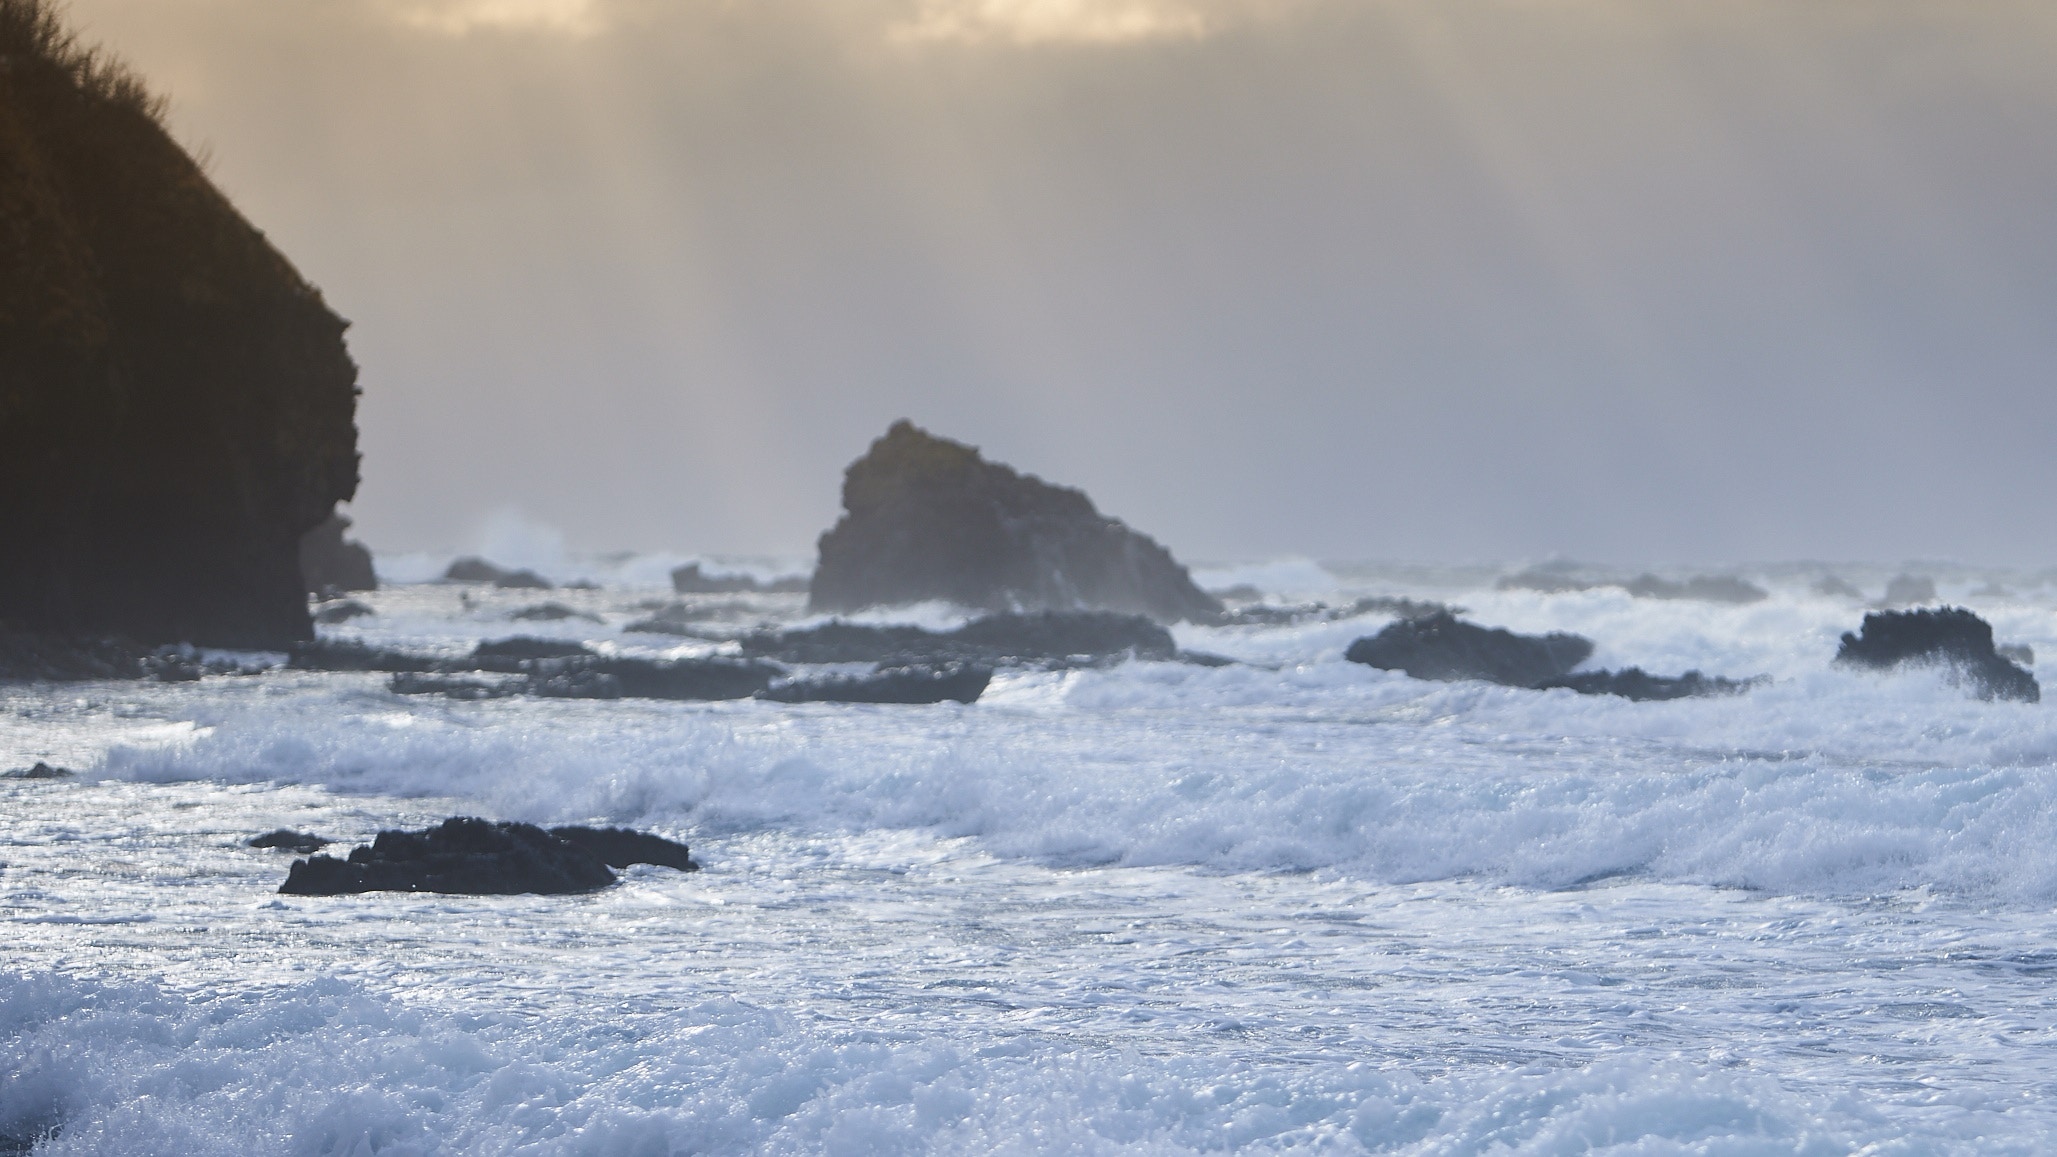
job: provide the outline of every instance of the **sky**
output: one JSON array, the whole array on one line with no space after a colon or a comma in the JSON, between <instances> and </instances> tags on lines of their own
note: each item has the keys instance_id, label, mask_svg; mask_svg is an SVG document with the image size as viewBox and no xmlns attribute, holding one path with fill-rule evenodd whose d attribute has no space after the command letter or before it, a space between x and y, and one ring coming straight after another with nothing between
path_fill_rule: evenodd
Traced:
<instances>
[{"instance_id":1,"label":"sky","mask_svg":"<svg viewBox=\"0 0 2057 1157\"><path fill-rule=\"evenodd\" d=\"M364 483L351 513L375 551L459 550L511 511L582 547L802 556L836 517L841 470L901 416L1091 497L1184 557L1691 563L1805 558L2057 563L2057 6L2033 0L70 0L70 21L169 96L172 131L346 318L361 373Z\"/></svg>"}]
</instances>

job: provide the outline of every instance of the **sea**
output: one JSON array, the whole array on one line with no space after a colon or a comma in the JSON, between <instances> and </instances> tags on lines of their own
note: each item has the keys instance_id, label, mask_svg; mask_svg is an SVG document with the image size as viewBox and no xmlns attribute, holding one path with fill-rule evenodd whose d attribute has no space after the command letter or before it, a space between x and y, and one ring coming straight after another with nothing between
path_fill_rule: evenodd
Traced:
<instances>
[{"instance_id":1,"label":"sea","mask_svg":"<svg viewBox=\"0 0 2057 1157\"><path fill-rule=\"evenodd\" d=\"M1277 613L1240 626L1177 626L1180 647L1234 660L1001 672L978 703L926 706L452 698L393 694L383 674L292 671L276 655L208 656L255 670L188 681L0 685L0 768L60 764L73 778L0 781L0 1154L380 1155L985 1154L2021 1154L2057 1152L2057 709L1973 698L1944 671L1850 672L1830 661L1898 567L1800 564L1735 569L1769 596L1745 605L1633 596L1618 585L1553 593L1498 587L1509 567L1352 565L1285 559L1195 572ZM572 639L637 656L721 653L745 629L815 622L794 594L673 595L656 555L565 561L550 592L434 583L440 560L416 560L324 635L448 654L513 634ZM278 895L293 854L246 847L249 836L287 826L349 845L453 816L642 827L689 843L701 871L635 866L613 888L574 896ZM1484 625L1591 637L1591 666L1768 678L1743 695L1658 702L1415 679L1343 660L1346 647L1391 622L1391 611L1346 612L1367 596L1444 601ZM1936 564L1937 597L1986 617L2000 641L2057 657L2057 573ZM625 630L673 601L708 625L698 638ZM933 604L860 617L947 627L966 613Z\"/></svg>"}]
</instances>

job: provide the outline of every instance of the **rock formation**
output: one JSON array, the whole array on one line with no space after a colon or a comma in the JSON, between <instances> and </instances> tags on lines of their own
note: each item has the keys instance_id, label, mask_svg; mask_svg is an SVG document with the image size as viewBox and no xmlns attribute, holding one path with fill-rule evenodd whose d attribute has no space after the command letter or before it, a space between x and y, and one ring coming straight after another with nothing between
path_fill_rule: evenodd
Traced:
<instances>
[{"instance_id":1,"label":"rock formation","mask_svg":"<svg viewBox=\"0 0 2057 1157\"><path fill-rule=\"evenodd\" d=\"M1620 588L1634 597L1664 600L1692 600L1741 605L1765 600L1769 593L1753 584L1734 575L1693 576L1683 580L1670 580L1652 573L1646 573L1627 580L1581 578L1562 566L1546 565L1503 577L1495 584L1501 590L1528 590L1547 594L1568 593L1607 588Z\"/></svg>"},{"instance_id":2,"label":"rock formation","mask_svg":"<svg viewBox=\"0 0 2057 1157\"><path fill-rule=\"evenodd\" d=\"M1695 670L1679 676L1653 676L1635 667L1617 671L1572 672L1592 654L1593 644L1581 636L1562 633L1526 636L1464 622L1446 611L1392 623L1375 636L1356 640L1345 653L1346 660L1403 672L1415 678L1442 681L1474 679L1530 689L1562 688L1589 695L1611 695L1642 701L1740 693L1762 681L1708 677Z\"/></svg>"},{"instance_id":3,"label":"rock formation","mask_svg":"<svg viewBox=\"0 0 2057 1157\"><path fill-rule=\"evenodd\" d=\"M1843 633L1836 660L1837 665L1879 670L1911 665L1941 666L1981 698L2039 702L2040 690L2035 677L1997 652L1990 625L1968 609L1954 607L1928 609L1867 613L1858 633Z\"/></svg>"},{"instance_id":4,"label":"rock formation","mask_svg":"<svg viewBox=\"0 0 2057 1157\"><path fill-rule=\"evenodd\" d=\"M617 881L611 869L635 863L651 863L693 870L685 844L622 829L558 828L547 831L533 825L460 817L423 832L380 831L372 844L354 848L345 860L322 854L294 862L280 893L327 896L380 890L484 895L577 893L605 887Z\"/></svg>"},{"instance_id":5,"label":"rock formation","mask_svg":"<svg viewBox=\"0 0 2057 1157\"><path fill-rule=\"evenodd\" d=\"M1544 636L1525 636L1464 622L1445 612L1422 618L1397 620L1375 636L1356 640L1344 654L1347 660L1405 673L1419 679L1447 681L1477 679L1528 688L1567 674L1592 654L1593 642L1575 634L1555 633Z\"/></svg>"},{"instance_id":6,"label":"rock formation","mask_svg":"<svg viewBox=\"0 0 2057 1157\"><path fill-rule=\"evenodd\" d=\"M465 556L452 561L442 577L444 582L473 583L488 583L498 588L514 589L554 590L556 585L531 569L507 569L475 556Z\"/></svg>"},{"instance_id":7,"label":"rock formation","mask_svg":"<svg viewBox=\"0 0 2057 1157\"><path fill-rule=\"evenodd\" d=\"M1159 543L1098 512L1087 495L985 460L975 448L931 435L904 420L896 423L846 473L842 495L845 514L819 541L819 563L810 586L810 610L835 612L937 599L988 611L1097 609L1145 615L1161 622L1215 619L1223 606L1196 586L1187 571Z\"/></svg>"},{"instance_id":8,"label":"rock formation","mask_svg":"<svg viewBox=\"0 0 2057 1157\"><path fill-rule=\"evenodd\" d=\"M887 665L970 663L988 666L1078 667L1103 665L1130 657L1170 661L1178 654L1170 633L1145 617L1104 612L1044 612L1025 614L1006 613L983 617L950 632L932 632L915 626L886 626L833 622L810 628L753 634L739 640L743 655L795 663L839 663L868 662Z\"/></svg>"},{"instance_id":9,"label":"rock formation","mask_svg":"<svg viewBox=\"0 0 2057 1157\"><path fill-rule=\"evenodd\" d=\"M157 105L130 74L81 49L59 26L46 0L0 0L0 495L0 621L57 635L124 635L149 643L183 640L226 646L278 647L311 634L298 546L356 487L355 368L344 347L345 322L213 185L159 124Z\"/></svg>"},{"instance_id":10,"label":"rock formation","mask_svg":"<svg viewBox=\"0 0 2057 1157\"><path fill-rule=\"evenodd\" d=\"M376 590L378 586L370 551L362 543L343 537L352 524L350 519L340 514L332 515L303 536L299 548L300 569L306 591L311 594L330 596L336 593Z\"/></svg>"}]
</instances>

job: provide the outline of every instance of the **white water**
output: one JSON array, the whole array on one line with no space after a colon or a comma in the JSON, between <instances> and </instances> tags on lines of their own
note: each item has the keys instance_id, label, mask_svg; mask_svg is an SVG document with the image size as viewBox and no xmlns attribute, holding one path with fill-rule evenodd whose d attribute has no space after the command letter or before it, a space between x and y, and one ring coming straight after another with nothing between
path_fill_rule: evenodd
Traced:
<instances>
[{"instance_id":1,"label":"white water","mask_svg":"<svg viewBox=\"0 0 2057 1157\"><path fill-rule=\"evenodd\" d=\"M0 917L9 923L0 992L0 1137L42 1138L36 1153L584 1153L787 1152L2028 1153L2057 1148L2057 718L2046 706L1977 703L1931 674L1866 676L1830 671L1826 659L1863 610L1771 575L1774 599L1744 608L1490 590L1490 576L1383 572L1331 577L1332 593L1453 598L1484 623L1591 635L1599 664L1775 678L1743 698L1648 703L1411 680L1339 660L1379 617L1278 628L1181 629L1181 644L1247 660L1223 669L1163 664L1001 678L978 705L919 708L438 699L391 696L378 676L281 672L184 684L0 689L0 766L48 758L86 772L74 782L0 782ZM347 841L456 814L646 825L689 840L706 871L631 870L621 887L583 898L276 897L289 857L241 847L243 837L286 824ZM618 633L653 590L528 593L401 587L369 597L381 613L335 631L443 648L513 633L560 634L643 651L678 641ZM2034 576L2007 576L2014 595L1970 600L2005 639L2057 655L2057 597ZM1207 577L1304 594L1323 572L1297 561ZM550 597L605 620L514 624L507 613ZM733 616L790 616L792 604L764 598Z\"/></svg>"}]
</instances>

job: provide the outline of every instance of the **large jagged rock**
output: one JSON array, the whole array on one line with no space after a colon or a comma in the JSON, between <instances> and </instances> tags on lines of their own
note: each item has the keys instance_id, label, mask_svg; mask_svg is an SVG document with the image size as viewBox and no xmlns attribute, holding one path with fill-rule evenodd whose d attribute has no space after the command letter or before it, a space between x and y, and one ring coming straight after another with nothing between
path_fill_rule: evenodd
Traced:
<instances>
[{"instance_id":1,"label":"large jagged rock","mask_svg":"<svg viewBox=\"0 0 2057 1157\"><path fill-rule=\"evenodd\" d=\"M355 369L343 345L345 322L215 187L158 122L156 104L131 75L78 47L57 23L46 0L0 0L0 496L0 618L26 629L244 647L278 647L312 635L298 555L300 540L356 488Z\"/></svg>"},{"instance_id":2,"label":"large jagged rock","mask_svg":"<svg viewBox=\"0 0 2057 1157\"><path fill-rule=\"evenodd\" d=\"M1981 698L2039 702L2040 686L2032 674L2000 655L1995 647L1991 626L1970 610L1957 607L1875 612L1866 614L1858 633L1842 634L1836 665L1885 670L1906 665L1930 665L1944 668Z\"/></svg>"},{"instance_id":3,"label":"large jagged rock","mask_svg":"<svg viewBox=\"0 0 2057 1157\"><path fill-rule=\"evenodd\" d=\"M351 519L339 514L334 514L301 538L299 553L303 582L308 593L326 595L336 592L372 591L378 588L371 552L362 543L345 538L345 533L352 524Z\"/></svg>"},{"instance_id":4,"label":"large jagged rock","mask_svg":"<svg viewBox=\"0 0 2057 1157\"><path fill-rule=\"evenodd\" d=\"M937 599L988 611L1100 609L1148 616L1158 621L1212 620L1221 614L1221 603L1195 586L1188 572L1157 542L1098 512L1084 492L1051 484L984 459L975 448L931 435L904 420L896 423L846 473L843 491L844 516L819 542L819 563L810 585L810 610L835 612Z\"/></svg>"}]
</instances>

